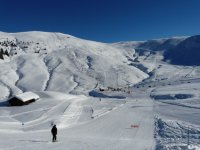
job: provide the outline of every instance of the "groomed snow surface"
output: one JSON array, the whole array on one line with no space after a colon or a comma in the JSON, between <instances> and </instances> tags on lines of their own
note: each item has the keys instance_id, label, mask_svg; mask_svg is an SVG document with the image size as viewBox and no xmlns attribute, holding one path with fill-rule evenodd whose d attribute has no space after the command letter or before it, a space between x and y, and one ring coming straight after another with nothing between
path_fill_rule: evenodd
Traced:
<instances>
[{"instance_id":1,"label":"groomed snow surface","mask_svg":"<svg viewBox=\"0 0 200 150\"><path fill-rule=\"evenodd\" d=\"M176 38L168 40L156 40L148 42L132 42L113 44L107 44L84 40L68 35L57 33L34 32L7 34L9 33L0 33L0 47L9 52L10 56L4 56L4 60L0 60L0 149L7 150L33 150L51 150L55 149L60 150L148 150L183 150L200 150L200 122L199 118L200 114L200 67L196 66L183 66L173 65L162 61L163 55L162 51L156 51L158 45L164 43L161 48L164 46L169 47L178 44L186 38ZM38 95L40 99L28 105L15 107L11 107L7 105L6 100L11 97L29 91ZM58 141L53 143L50 131L53 124L56 124L58 129ZM135 50L132 48L142 44L143 47Z\"/></svg>"},{"instance_id":2,"label":"groomed snow surface","mask_svg":"<svg viewBox=\"0 0 200 150\"><path fill-rule=\"evenodd\" d=\"M153 135L154 125L154 117L152 113L152 101L145 98L139 101L133 100L128 98L125 100L108 99L90 98L83 96L74 96L60 93L50 92L40 92L36 93L40 96L40 100L27 106L17 107L10 107L2 106L0 111L1 117L0 131L1 133L0 148L3 149L14 149L18 150L25 149L81 149L98 149L96 150L105 149L154 149L154 143ZM52 124L56 124L58 128L58 142L54 143L51 142L51 137L50 130Z\"/></svg>"}]
</instances>

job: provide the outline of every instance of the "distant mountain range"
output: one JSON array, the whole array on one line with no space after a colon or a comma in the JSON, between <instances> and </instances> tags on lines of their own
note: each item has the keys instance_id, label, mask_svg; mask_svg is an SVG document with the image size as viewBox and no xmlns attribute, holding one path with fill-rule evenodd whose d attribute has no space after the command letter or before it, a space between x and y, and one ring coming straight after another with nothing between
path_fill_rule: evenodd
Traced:
<instances>
[{"instance_id":1,"label":"distant mountain range","mask_svg":"<svg viewBox=\"0 0 200 150\"><path fill-rule=\"evenodd\" d=\"M165 61L172 63L170 64L180 65L193 66L200 65L200 35L195 35L197 36L185 37L177 37L164 39L152 40L137 42L121 42L113 44L115 45L127 48L144 49L154 51L159 51L163 52L164 60Z\"/></svg>"}]
</instances>

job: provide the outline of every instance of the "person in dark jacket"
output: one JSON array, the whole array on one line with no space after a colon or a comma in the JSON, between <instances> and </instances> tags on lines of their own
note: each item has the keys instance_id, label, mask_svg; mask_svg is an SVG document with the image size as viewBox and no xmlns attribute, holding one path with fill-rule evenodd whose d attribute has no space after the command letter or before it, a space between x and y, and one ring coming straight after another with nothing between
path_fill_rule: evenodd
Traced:
<instances>
[{"instance_id":1,"label":"person in dark jacket","mask_svg":"<svg viewBox=\"0 0 200 150\"><path fill-rule=\"evenodd\" d=\"M53 134L52 142L55 142L57 139L56 135L57 137L57 130L56 125L54 125L51 130L52 136Z\"/></svg>"}]
</instances>

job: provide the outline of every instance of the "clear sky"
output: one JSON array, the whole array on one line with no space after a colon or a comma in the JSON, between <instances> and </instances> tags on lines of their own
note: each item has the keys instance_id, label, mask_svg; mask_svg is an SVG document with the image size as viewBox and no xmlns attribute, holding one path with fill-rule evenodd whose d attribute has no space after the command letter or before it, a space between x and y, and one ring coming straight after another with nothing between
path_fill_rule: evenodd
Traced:
<instances>
[{"instance_id":1,"label":"clear sky","mask_svg":"<svg viewBox=\"0 0 200 150\"><path fill-rule=\"evenodd\" d=\"M151 39L176 36L195 35L200 34L200 0L0 0L0 31L7 32L36 31L60 32L73 35L81 38L98 41L105 42L130 41L134 41Z\"/></svg>"}]
</instances>

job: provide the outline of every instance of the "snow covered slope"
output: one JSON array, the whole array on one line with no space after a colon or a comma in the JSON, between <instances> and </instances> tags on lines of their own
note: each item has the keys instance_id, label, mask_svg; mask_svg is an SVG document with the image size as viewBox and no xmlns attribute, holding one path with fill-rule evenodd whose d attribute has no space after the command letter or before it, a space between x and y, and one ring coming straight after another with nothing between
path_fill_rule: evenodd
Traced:
<instances>
[{"instance_id":1,"label":"snow covered slope","mask_svg":"<svg viewBox=\"0 0 200 150\"><path fill-rule=\"evenodd\" d=\"M154 149L154 143L153 135L154 127L154 117L152 111L152 102L141 95L144 99L137 101L129 98L126 100L118 100L109 98L105 98L100 101L98 98L94 98L78 95L80 96L74 96L57 92L37 92L41 99L30 105L19 107L8 107L4 106L0 107L0 131L1 135L0 145L0 149L7 149L24 150L28 149L33 150L33 149L42 150L64 149L75 150L94 150L92 149L100 150L105 149L109 150L122 149L132 150L145 149ZM51 142L51 136L50 132L52 124L56 124L58 128L58 142L54 143ZM143 119L145 117L148 119ZM136 127L131 127L135 125Z\"/></svg>"},{"instance_id":2,"label":"snow covered slope","mask_svg":"<svg viewBox=\"0 0 200 150\"><path fill-rule=\"evenodd\" d=\"M132 59L132 65L137 67L149 74L149 78L134 86L133 91L146 91L146 93L154 102L154 107L153 109L155 117L155 133L154 137L156 142L155 150L173 150L182 149L186 150L191 149L197 150L200 149L199 134L200 136L200 124L199 120L200 110L199 103L200 105L200 94L199 90L200 84L200 70L199 63L200 65L199 53L200 47L199 36L193 36L191 37L179 37L168 39L162 39L139 42L121 42L112 44L114 47L123 48L128 50L135 49L134 59ZM135 92L131 95L137 95Z\"/></svg>"},{"instance_id":3,"label":"snow covered slope","mask_svg":"<svg viewBox=\"0 0 200 150\"><path fill-rule=\"evenodd\" d=\"M176 46L181 42L188 38L189 37L174 37L170 38L156 39L153 40L143 41L137 41L121 42L111 44L113 45L113 46L129 48L129 49L131 48L142 49L154 51L161 51L168 50L174 47L175 46Z\"/></svg>"},{"instance_id":4,"label":"snow covered slope","mask_svg":"<svg viewBox=\"0 0 200 150\"><path fill-rule=\"evenodd\" d=\"M200 63L199 56L200 58L200 36L198 35L194 36L188 37L178 37L163 39L151 40L139 42L123 42L112 44L116 47L119 47L128 49L135 48L137 52L138 51L145 50L150 50L156 52L161 51L165 54L163 54L164 60L171 63L172 64L179 65L190 66L199 65Z\"/></svg>"},{"instance_id":5,"label":"snow covered slope","mask_svg":"<svg viewBox=\"0 0 200 150\"><path fill-rule=\"evenodd\" d=\"M192 51L198 51L199 43L198 36L194 37L180 37L168 39L153 40L141 42L128 42L108 44L84 40L68 35L57 33L35 32L27 32L23 33L0 33L1 40L0 44L1 48L0 71L0 134L2 135L0 139L0 149L14 149L18 150L33 149L46 149L50 150L57 149L84 150L100 150L104 149L113 150L175 150L179 149L190 150L200 150L200 123L199 119L200 113L200 68L197 61L195 66L189 63L185 64L177 59L167 54L168 52L185 51L193 53L187 57L191 58L196 53ZM37 102L21 107L8 107L5 101L10 96L24 92L25 91L34 91L40 98ZM50 131L52 124L56 124L58 128L58 142L52 144Z\"/></svg>"},{"instance_id":6,"label":"snow covered slope","mask_svg":"<svg viewBox=\"0 0 200 150\"><path fill-rule=\"evenodd\" d=\"M6 92L0 93L0 99L5 98L23 91L58 91L68 93L82 93L86 94L95 88L104 87L102 88L111 87L115 88L118 87L126 87L139 82L148 77L148 75L139 69L130 65L129 58L133 57L134 51L129 51L113 47L108 44L84 40L72 36L59 33L35 32L13 33L4 33L0 32L0 48L2 51L2 55L4 59L0 60L0 89Z\"/></svg>"}]
</instances>

